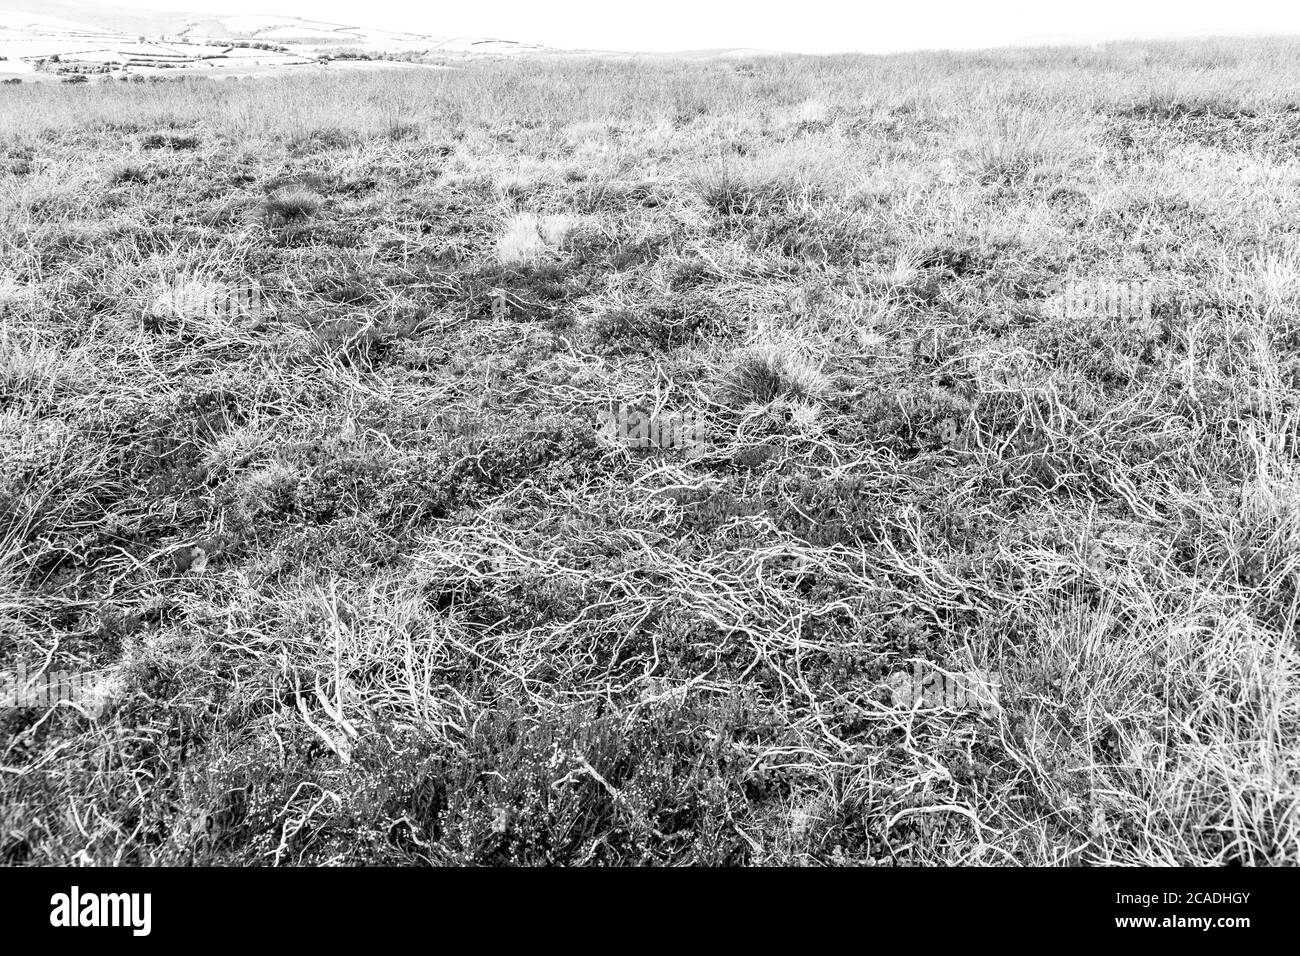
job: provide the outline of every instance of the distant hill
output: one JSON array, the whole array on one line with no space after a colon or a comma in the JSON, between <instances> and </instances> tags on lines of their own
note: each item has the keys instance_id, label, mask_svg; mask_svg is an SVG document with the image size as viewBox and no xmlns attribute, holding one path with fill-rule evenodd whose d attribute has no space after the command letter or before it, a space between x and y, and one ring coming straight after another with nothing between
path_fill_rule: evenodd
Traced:
<instances>
[{"instance_id":1,"label":"distant hill","mask_svg":"<svg viewBox=\"0 0 1300 956\"><path fill-rule=\"evenodd\" d=\"M107 35L254 41L279 44L330 47L346 46L378 51L399 52L426 49L471 53L513 53L545 49L537 45L482 37L453 37L377 29L354 24L334 23L281 14L227 15L181 11L159 12L124 6L92 4L75 0L0 0L0 41L19 32L26 35L79 36Z\"/></svg>"},{"instance_id":2,"label":"distant hill","mask_svg":"<svg viewBox=\"0 0 1300 956\"><path fill-rule=\"evenodd\" d=\"M109 33L145 35L155 36L175 33L184 28L187 22L203 19L208 15L165 12L122 6L84 3L77 0L0 0L0 26L20 25L24 17L32 25L45 25L51 20Z\"/></svg>"},{"instance_id":3,"label":"distant hill","mask_svg":"<svg viewBox=\"0 0 1300 956\"><path fill-rule=\"evenodd\" d=\"M41 82L67 79L70 74L127 78L200 73L215 77L308 69L395 66L384 59L431 66L448 61L554 52L538 45L483 37L454 37L378 29L277 14L227 15L178 11L161 13L123 6L94 5L76 0L0 0L0 77Z\"/></svg>"}]
</instances>

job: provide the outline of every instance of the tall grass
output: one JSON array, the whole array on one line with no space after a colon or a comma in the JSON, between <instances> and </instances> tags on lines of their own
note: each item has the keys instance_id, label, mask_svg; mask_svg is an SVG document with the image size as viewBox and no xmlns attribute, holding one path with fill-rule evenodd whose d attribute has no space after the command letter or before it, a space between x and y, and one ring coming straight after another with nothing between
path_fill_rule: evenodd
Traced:
<instances>
[{"instance_id":1,"label":"tall grass","mask_svg":"<svg viewBox=\"0 0 1300 956\"><path fill-rule=\"evenodd\" d=\"M1292 40L874 57L539 59L434 71L302 75L242 81L3 88L0 101L0 667L95 672L107 708L98 716L76 702L0 712L0 861L15 863L1295 864L1300 857L1300 475L1294 102L1300 51ZM1063 283L1093 289L1148 282L1150 309L1061 309ZM637 429L691 421L691 455ZM971 707L932 688L997 685L999 699ZM908 694L916 674L944 679Z\"/></svg>"}]
</instances>

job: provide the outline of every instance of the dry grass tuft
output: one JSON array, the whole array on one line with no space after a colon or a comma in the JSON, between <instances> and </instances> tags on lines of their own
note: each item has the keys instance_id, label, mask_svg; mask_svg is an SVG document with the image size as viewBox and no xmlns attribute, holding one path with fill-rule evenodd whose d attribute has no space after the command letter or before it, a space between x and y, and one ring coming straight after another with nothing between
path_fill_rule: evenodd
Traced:
<instances>
[{"instance_id":1,"label":"dry grass tuft","mask_svg":"<svg viewBox=\"0 0 1300 956\"><path fill-rule=\"evenodd\" d=\"M805 356L791 351L788 346L770 345L757 348L743 358L727 376L721 391L724 402L734 407L769 404L780 399L804 401L820 399L830 391L830 382L823 373L820 364Z\"/></svg>"},{"instance_id":2,"label":"dry grass tuft","mask_svg":"<svg viewBox=\"0 0 1300 956\"><path fill-rule=\"evenodd\" d=\"M323 197L306 186L294 185L278 189L267 196L258 207L258 216L268 226L275 227L305 222L321 210L324 204Z\"/></svg>"},{"instance_id":3,"label":"dry grass tuft","mask_svg":"<svg viewBox=\"0 0 1300 956\"><path fill-rule=\"evenodd\" d=\"M553 215L539 216L533 213L516 213L506 220L499 233L496 244L497 259L503 265L516 267L533 263L545 255L559 250L572 233L577 223L574 217L566 215Z\"/></svg>"}]
</instances>

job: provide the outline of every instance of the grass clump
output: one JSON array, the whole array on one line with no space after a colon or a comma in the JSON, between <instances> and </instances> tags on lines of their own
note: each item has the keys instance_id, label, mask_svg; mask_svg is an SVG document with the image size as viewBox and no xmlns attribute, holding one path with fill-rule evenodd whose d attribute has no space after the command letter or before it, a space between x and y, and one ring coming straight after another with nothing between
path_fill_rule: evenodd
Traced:
<instances>
[{"instance_id":1,"label":"grass clump","mask_svg":"<svg viewBox=\"0 0 1300 956\"><path fill-rule=\"evenodd\" d=\"M559 251L574 230L577 221L566 215L549 215L541 216L531 213L518 213L513 215L502 225L496 241L497 260L503 265L509 267L519 267L534 263L544 256Z\"/></svg>"},{"instance_id":2,"label":"grass clump","mask_svg":"<svg viewBox=\"0 0 1300 956\"><path fill-rule=\"evenodd\" d=\"M262 222L271 227L302 224L308 221L320 211L324 204L324 199L318 192L304 185L290 185L276 189L265 197L260 204L257 211Z\"/></svg>"},{"instance_id":3,"label":"grass clump","mask_svg":"<svg viewBox=\"0 0 1300 956\"><path fill-rule=\"evenodd\" d=\"M147 134L141 138L140 144L142 148L151 150L158 149L187 150L197 149L201 141L197 134L186 134L171 132L159 132Z\"/></svg>"},{"instance_id":4,"label":"grass clump","mask_svg":"<svg viewBox=\"0 0 1300 956\"><path fill-rule=\"evenodd\" d=\"M729 405L737 408L753 405L766 405L778 400L815 400L825 396L830 390L831 386L819 363L794 351L788 346L774 344L756 348L742 358L728 374L721 389L722 398Z\"/></svg>"},{"instance_id":5,"label":"grass clump","mask_svg":"<svg viewBox=\"0 0 1300 956\"><path fill-rule=\"evenodd\" d=\"M115 167L109 174L109 182L114 185L131 184L144 184L153 180L154 176L149 168L141 164L128 162Z\"/></svg>"}]
</instances>

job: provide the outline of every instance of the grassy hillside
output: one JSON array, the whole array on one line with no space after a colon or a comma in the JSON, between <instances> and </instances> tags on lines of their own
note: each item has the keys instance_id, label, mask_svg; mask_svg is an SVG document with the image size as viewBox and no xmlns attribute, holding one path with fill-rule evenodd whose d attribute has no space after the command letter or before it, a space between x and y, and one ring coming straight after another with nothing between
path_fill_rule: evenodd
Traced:
<instances>
[{"instance_id":1,"label":"grassy hillside","mask_svg":"<svg viewBox=\"0 0 1300 956\"><path fill-rule=\"evenodd\" d=\"M1300 44L1238 41L1071 50L737 61L529 61L452 70L214 83L3 88L0 107L0 669L91 674L72 702L0 711L0 860L12 863L967 863L972 864L1295 863L1300 855L1300 604L1300 356ZM620 414L698 422L687 448L644 448L604 423ZM1146 281L1139 308L1114 310L1097 290Z\"/></svg>"}]
</instances>

